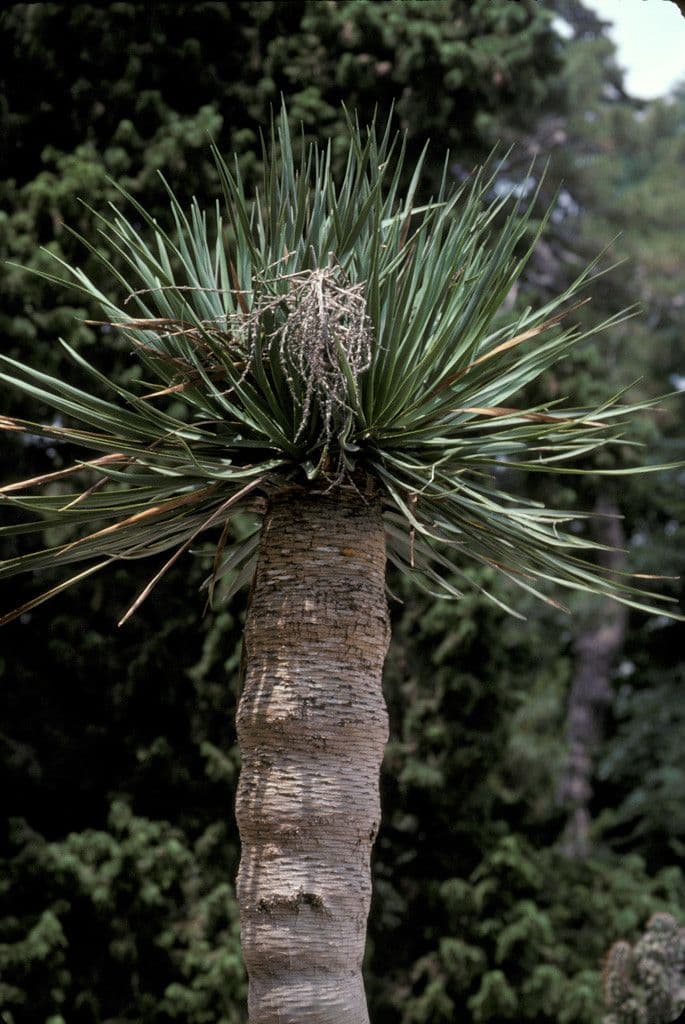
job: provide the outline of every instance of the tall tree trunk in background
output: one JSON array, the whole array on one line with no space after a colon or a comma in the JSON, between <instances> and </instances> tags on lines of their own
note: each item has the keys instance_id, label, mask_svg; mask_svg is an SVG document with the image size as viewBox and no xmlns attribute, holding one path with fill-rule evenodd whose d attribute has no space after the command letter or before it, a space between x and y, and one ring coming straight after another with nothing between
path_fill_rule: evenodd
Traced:
<instances>
[{"instance_id":1,"label":"tall tree trunk in background","mask_svg":"<svg viewBox=\"0 0 685 1024\"><path fill-rule=\"evenodd\" d=\"M590 804L593 793L594 756L603 735L604 717L613 697L611 678L612 669L623 648L627 621L627 607L606 599L599 608L594 625L577 639L575 646L576 669L569 696L567 719L568 758L559 789L559 798L568 811L568 818L562 841L562 849L572 859L585 859L590 853ZM625 561L624 547L625 537L617 505L611 496L605 496L597 500L592 532L600 543L608 545L617 550L600 552L600 562L616 572L624 568Z\"/></svg>"},{"instance_id":2,"label":"tall tree trunk in background","mask_svg":"<svg viewBox=\"0 0 685 1024\"><path fill-rule=\"evenodd\" d=\"M249 1024L369 1024L361 972L371 891L370 854L380 821L379 770L389 731L380 678L389 640L389 621L385 592L385 541L380 506L351 490L312 497L300 492L276 498L265 520L258 565L245 630L245 683L236 721L243 762L235 807L243 849L237 884L243 951L249 978Z\"/></svg>"}]
</instances>

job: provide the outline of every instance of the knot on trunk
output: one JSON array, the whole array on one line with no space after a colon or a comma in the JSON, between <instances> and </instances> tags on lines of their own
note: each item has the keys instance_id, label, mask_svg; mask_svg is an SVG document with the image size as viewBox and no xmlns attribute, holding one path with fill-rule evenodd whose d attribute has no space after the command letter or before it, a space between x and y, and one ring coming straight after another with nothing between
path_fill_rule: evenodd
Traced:
<instances>
[{"instance_id":1,"label":"knot on trunk","mask_svg":"<svg viewBox=\"0 0 685 1024\"><path fill-rule=\"evenodd\" d=\"M285 911L299 911L304 908L308 908L326 915L329 913L326 907L323 897L317 893L303 890L290 894L284 894L276 893L260 898L257 904L257 912L268 914Z\"/></svg>"}]
</instances>

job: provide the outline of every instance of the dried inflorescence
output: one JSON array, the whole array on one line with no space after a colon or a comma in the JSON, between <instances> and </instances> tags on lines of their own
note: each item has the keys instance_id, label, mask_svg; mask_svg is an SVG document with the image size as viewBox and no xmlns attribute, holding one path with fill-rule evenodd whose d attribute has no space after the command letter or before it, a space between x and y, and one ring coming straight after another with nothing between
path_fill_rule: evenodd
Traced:
<instances>
[{"instance_id":1,"label":"dried inflorescence","mask_svg":"<svg viewBox=\"0 0 685 1024\"><path fill-rule=\"evenodd\" d=\"M609 1013L603 1018L603 1024L672 1024L685 1005L685 931L669 913L656 913L649 919L646 931L634 946L624 941L616 942L608 952L604 966L604 1000Z\"/></svg>"},{"instance_id":2,"label":"dried inflorescence","mask_svg":"<svg viewBox=\"0 0 685 1024\"><path fill-rule=\"evenodd\" d=\"M294 440L298 440L304 431L315 406L320 410L327 447L336 431L336 412L349 413L359 375L371 364L372 327L367 312L363 284L351 284L339 267L328 267L282 277L280 281L288 281L288 291L275 295L268 290L255 303L250 313L241 325L248 338L248 367L253 363L257 344L268 354L275 347L291 395L298 409L299 422Z\"/></svg>"}]
</instances>

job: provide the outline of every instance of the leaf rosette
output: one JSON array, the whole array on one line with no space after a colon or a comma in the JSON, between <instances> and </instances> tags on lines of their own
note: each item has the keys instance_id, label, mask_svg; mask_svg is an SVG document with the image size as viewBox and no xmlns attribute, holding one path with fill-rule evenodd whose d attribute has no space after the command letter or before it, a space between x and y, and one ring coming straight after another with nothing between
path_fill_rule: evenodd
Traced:
<instances>
[{"instance_id":1,"label":"leaf rosette","mask_svg":"<svg viewBox=\"0 0 685 1024\"><path fill-rule=\"evenodd\" d=\"M335 180L330 149L305 144L296 160L285 109L274 127L260 191L249 197L238 172L214 152L225 199L209 216L194 199L188 213L168 187L172 227L167 232L131 195L121 192L131 216L113 206L106 215L93 212L112 259L85 238L84 245L106 266L113 292L106 294L78 267L64 263L48 278L63 285L65 276L102 309L103 321L127 339L142 374L128 386L108 378L66 342L62 342L86 385L80 388L3 355L0 380L51 407L64 420L58 425L2 417L0 428L66 441L89 453L70 467L0 488L0 501L31 514L30 520L1 527L4 535L42 531L48 521L75 527L77 539L0 563L0 575L86 563L75 574L3 618L7 621L113 562L172 552L126 613L123 622L180 556L214 530L213 568L205 583L211 597L220 578L225 599L252 577L258 551L260 518L277 490L353 488L378 495L384 504L388 559L433 594L459 598L462 585L475 586L468 563L486 565L549 603L549 584L610 596L628 605L653 612L668 599L639 589L629 578L602 568L591 557L597 543L568 528L579 513L551 509L499 485L502 467L549 473L585 473L577 463L606 445L625 444L625 423L650 403L626 405L616 395L597 408L517 407L515 397L588 337L625 319L625 311L586 331L564 321L597 271L597 263L585 268L564 291L535 309L506 314L506 298L525 267L545 222L533 230L533 203L493 197L497 167L483 168L455 190L446 159L439 193L428 205L414 205L423 161L419 161L407 190L401 190L405 145L390 129L363 131L349 119L349 153L343 175ZM69 478L87 481L68 495L44 493L45 484ZM252 515L248 531L231 529L236 515ZM660 467L644 466L612 472L639 472ZM486 589L485 596L502 605L501 597Z\"/></svg>"}]
</instances>

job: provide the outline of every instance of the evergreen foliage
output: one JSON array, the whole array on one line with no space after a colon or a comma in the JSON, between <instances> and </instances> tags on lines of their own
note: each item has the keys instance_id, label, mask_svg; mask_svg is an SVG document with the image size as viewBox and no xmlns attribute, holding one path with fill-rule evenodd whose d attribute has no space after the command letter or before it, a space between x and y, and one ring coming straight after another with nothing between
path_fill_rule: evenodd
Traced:
<instances>
[{"instance_id":1,"label":"evergreen foliage","mask_svg":"<svg viewBox=\"0 0 685 1024\"><path fill-rule=\"evenodd\" d=\"M538 657L540 646L561 627L553 609L525 629L495 608L478 610L477 628L472 616L477 597L453 603L410 602L405 589L406 604L396 613L386 678L393 727L384 776L384 805L393 809L378 840L370 969L371 999L379 1024L450 1021L467 1010L472 1020L521 1020L597 1024L603 1009L601 971L604 954L613 942L635 935L654 911L678 912L685 898L684 879L673 858L651 874L638 854L616 858L599 853L587 862L569 862L551 841L559 832L562 809L555 805L556 776L563 764L563 696L571 667L570 652L558 648L555 659ZM454 661L451 644L458 644L459 658Z\"/></svg>"},{"instance_id":2,"label":"evergreen foliage","mask_svg":"<svg viewBox=\"0 0 685 1024\"><path fill-rule=\"evenodd\" d=\"M593 394L598 376L608 371L627 385L635 379L644 395L682 387L682 339L685 328L685 306L680 253L685 199L681 169L685 131L685 108L682 87L669 98L648 104L631 102L621 91L612 51L597 26L593 38L582 32L571 47L564 76L573 101L565 125L565 153L556 155L557 175L561 175L577 209L558 223L559 241L556 254L561 262L574 251L590 253L605 239L612 239L608 258L624 261L608 287L595 290L592 306L608 310L614 302L641 297L645 313L612 337L604 359L589 351L570 368L581 394ZM681 699L683 633L681 625L633 620L622 660L616 665L616 698L609 723L609 736L598 766L597 834L620 851L639 848L653 867L665 862L665 850L676 862L683 856L683 825L679 794L684 783ZM675 470L646 486L635 477L625 478L619 494L631 558L643 568L660 564L674 576L670 591L683 602L682 470ZM651 424L645 423L644 441L668 459L682 455L682 401L665 401Z\"/></svg>"},{"instance_id":3,"label":"evergreen foliage","mask_svg":"<svg viewBox=\"0 0 685 1024\"><path fill-rule=\"evenodd\" d=\"M245 980L239 941L239 924L231 884L220 877L219 867L231 870L218 851L225 842L225 831L219 824L209 827L193 842L167 822L134 816L124 800L114 800L104 830L86 829L49 844L19 819L10 819L10 853L14 852L7 879L25 913L31 911L35 921L26 935L18 921L5 920L0 948L1 994L6 1020L48 1020L58 1024L77 1015L79 1019L175 1020L197 1023L211 1020L237 1024L244 1019Z\"/></svg>"}]
</instances>

